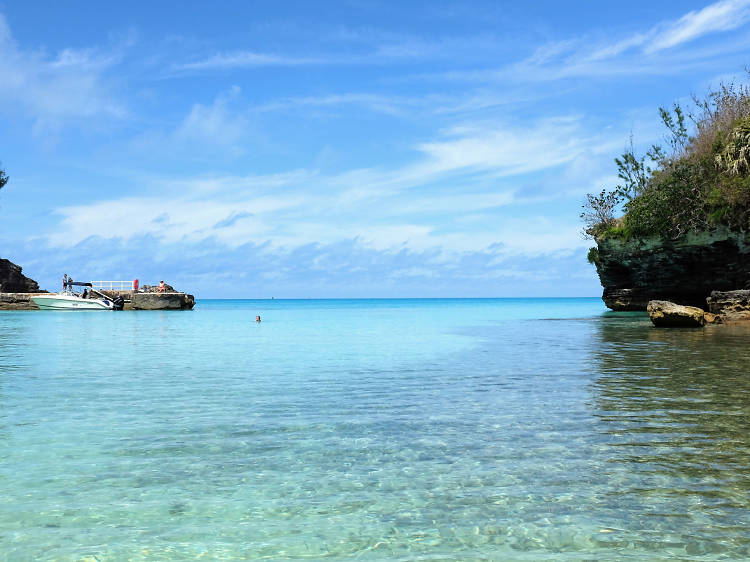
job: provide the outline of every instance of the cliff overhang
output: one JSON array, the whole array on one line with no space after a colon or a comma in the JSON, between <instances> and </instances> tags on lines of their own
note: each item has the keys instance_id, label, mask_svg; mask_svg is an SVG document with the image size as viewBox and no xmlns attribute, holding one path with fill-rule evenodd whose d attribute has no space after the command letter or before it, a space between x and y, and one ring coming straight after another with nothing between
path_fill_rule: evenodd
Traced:
<instances>
[{"instance_id":1,"label":"cliff overhang","mask_svg":"<svg viewBox=\"0 0 750 562\"><path fill-rule=\"evenodd\" d=\"M655 236L629 239L612 237L597 239L597 250L592 257L603 288L602 298L606 306L616 311L645 310L650 300L664 300L705 309L712 291L733 291L739 289L750 289L750 234L721 229L710 231L688 233L677 240L673 240Z\"/></svg>"}]
</instances>

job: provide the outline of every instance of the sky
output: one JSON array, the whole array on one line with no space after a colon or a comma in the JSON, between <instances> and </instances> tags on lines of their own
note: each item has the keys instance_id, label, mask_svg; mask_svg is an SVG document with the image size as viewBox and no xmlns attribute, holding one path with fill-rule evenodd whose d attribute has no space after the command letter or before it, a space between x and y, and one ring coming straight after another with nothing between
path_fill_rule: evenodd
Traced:
<instances>
[{"instance_id":1,"label":"sky","mask_svg":"<svg viewBox=\"0 0 750 562\"><path fill-rule=\"evenodd\" d=\"M0 1L0 160L11 181L0 192L0 256L18 264L44 287L55 291L64 272L79 280L162 280L202 298L492 297L599 296L602 288L585 254L593 242L584 238L579 217L585 194L618 184L614 160L632 139L639 150L664 139L657 107L686 102L725 81L746 82L750 55L750 0L603 3L599 2L398 1L286 2L7 2Z\"/></svg>"}]
</instances>

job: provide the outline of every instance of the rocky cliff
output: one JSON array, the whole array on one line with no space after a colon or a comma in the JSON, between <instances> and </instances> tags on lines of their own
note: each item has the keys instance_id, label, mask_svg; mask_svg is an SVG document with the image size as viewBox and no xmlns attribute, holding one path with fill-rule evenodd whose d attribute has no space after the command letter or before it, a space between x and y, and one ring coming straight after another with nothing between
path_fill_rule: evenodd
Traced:
<instances>
[{"instance_id":1,"label":"rocky cliff","mask_svg":"<svg viewBox=\"0 0 750 562\"><path fill-rule=\"evenodd\" d=\"M7 293L28 293L45 292L40 290L37 282L27 277L22 274L22 268L6 259L0 259L0 292Z\"/></svg>"},{"instance_id":2,"label":"rocky cliff","mask_svg":"<svg viewBox=\"0 0 750 562\"><path fill-rule=\"evenodd\" d=\"M615 238L597 239L597 249L592 256L604 291L602 297L606 305L613 310L645 310L649 300L665 300L681 304L707 308L706 300L713 291L731 291L739 289L750 289L750 234L718 230L713 232L691 233L677 240L669 240L655 237L625 240Z\"/></svg>"}]
</instances>

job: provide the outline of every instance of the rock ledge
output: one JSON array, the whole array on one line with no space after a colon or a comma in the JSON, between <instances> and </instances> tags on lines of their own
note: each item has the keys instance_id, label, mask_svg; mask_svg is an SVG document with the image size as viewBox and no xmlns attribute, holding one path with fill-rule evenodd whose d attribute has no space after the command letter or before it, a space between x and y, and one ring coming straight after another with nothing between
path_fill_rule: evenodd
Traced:
<instances>
[{"instance_id":1,"label":"rock ledge","mask_svg":"<svg viewBox=\"0 0 750 562\"><path fill-rule=\"evenodd\" d=\"M658 300L650 300L647 305L647 311L653 324L658 327L700 327L704 325L705 321L704 316L705 312L701 308L679 305L668 301Z\"/></svg>"},{"instance_id":2,"label":"rock ledge","mask_svg":"<svg viewBox=\"0 0 750 562\"><path fill-rule=\"evenodd\" d=\"M709 313L719 316L725 321L733 322L738 321L746 321L750 320L750 290L735 290L733 291L712 291L711 295L706 299L708 307Z\"/></svg>"}]
</instances>

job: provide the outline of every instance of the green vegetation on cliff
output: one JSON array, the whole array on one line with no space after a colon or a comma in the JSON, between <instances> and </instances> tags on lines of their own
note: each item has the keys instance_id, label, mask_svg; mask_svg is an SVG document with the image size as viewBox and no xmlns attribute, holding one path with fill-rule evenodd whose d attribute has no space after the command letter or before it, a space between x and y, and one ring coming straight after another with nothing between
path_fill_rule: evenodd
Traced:
<instances>
[{"instance_id":1,"label":"green vegetation on cliff","mask_svg":"<svg viewBox=\"0 0 750 562\"><path fill-rule=\"evenodd\" d=\"M586 225L586 233L593 238L659 236L677 239L689 232L699 232L724 227L734 231L750 230L750 87L723 83L718 90L710 92L704 100L694 98L694 107L687 113L676 103L671 111L660 107L661 119L669 131L667 148L655 145L643 156L636 156L631 138L630 148L619 158L615 159L621 184L612 189L589 195L581 217ZM622 209L624 213L619 219L615 214Z\"/></svg>"},{"instance_id":2,"label":"green vegetation on cliff","mask_svg":"<svg viewBox=\"0 0 750 562\"><path fill-rule=\"evenodd\" d=\"M9 178L8 177L3 169L0 169L0 190L4 187L7 182Z\"/></svg>"}]
</instances>

